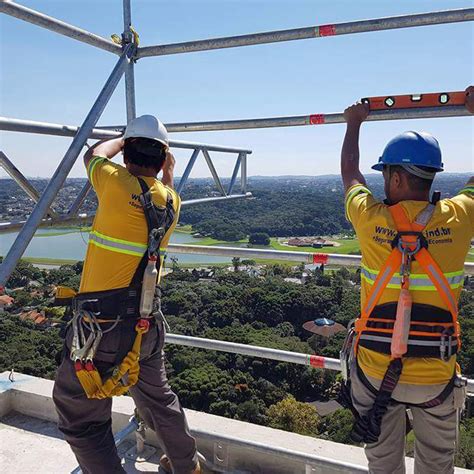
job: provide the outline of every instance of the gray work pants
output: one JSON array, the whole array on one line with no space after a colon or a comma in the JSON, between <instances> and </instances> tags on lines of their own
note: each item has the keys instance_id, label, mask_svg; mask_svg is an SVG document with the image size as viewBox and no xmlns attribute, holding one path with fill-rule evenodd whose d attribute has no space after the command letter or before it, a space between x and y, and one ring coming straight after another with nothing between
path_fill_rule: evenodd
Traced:
<instances>
[{"instance_id":1,"label":"gray work pants","mask_svg":"<svg viewBox=\"0 0 474 474\"><path fill-rule=\"evenodd\" d=\"M114 442L111 426L112 399L97 400L87 398L75 372L74 366L69 357L72 335L69 327L66 337L64 354L57 374L53 393L53 397L59 417L59 427L73 451L81 467L84 474L101 474L124 473ZM140 362L140 370L138 382L130 391L140 415L148 426L155 431L164 451L168 456L173 466L174 474L190 474L197 464L197 454L195 440L190 434L185 415L176 395L171 389L167 380L162 349L164 341L164 333L162 325L153 323L143 338ZM94 360L95 364L101 375L107 375L113 367L119 363L130 349L135 336L134 321L120 323L112 332L104 334Z\"/></svg>"},{"instance_id":2,"label":"gray work pants","mask_svg":"<svg viewBox=\"0 0 474 474\"><path fill-rule=\"evenodd\" d=\"M454 461L458 416L458 410L463 403L463 393L464 389L455 387L453 391L441 405L431 408L410 407L413 419L413 429L415 437L415 474L450 474L454 472ZM406 405L401 403L389 405L388 410L382 419L381 434L377 442L365 445L365 451L369 464L369 474L405 474L405 463ZM351 368L351 389L352 401L356 410L362 415L367 414L373 404L375 396L363 383L358 376L356 368L354 364Z\"/></svg>"}]
</instances>

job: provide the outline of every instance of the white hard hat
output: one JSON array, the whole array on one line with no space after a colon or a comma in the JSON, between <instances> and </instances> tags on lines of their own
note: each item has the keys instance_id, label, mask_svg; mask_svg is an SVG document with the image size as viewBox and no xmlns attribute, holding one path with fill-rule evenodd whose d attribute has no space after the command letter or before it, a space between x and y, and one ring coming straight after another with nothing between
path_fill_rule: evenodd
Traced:
<instances>
[{"instance_id":1,"label":"white hard hat","mask_svg":"<svg viewBox=\"0 0 474 474\"><path fill-rule=\"evenodd\" d=\"M169 142L168 133L162 122L152 115L143 115L130 121L125 130L124 139L133 137L137 137L153 139L167 146Z\"/></svg>"}]
</instances>

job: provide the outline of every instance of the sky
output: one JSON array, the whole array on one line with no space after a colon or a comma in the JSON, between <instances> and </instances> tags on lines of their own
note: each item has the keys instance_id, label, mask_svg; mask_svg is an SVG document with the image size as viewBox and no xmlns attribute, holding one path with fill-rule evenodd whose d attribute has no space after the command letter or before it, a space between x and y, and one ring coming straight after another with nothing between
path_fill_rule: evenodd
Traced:
<instances>
[{"instance_id":1,"label":"sky","mask_svg":"<svg viewBox=\"0 0 474 474\"><path fill-rule=\"evenodd\" d=\"M164 122L204 121L339 112L361 97L398 94L462 90L474 82L474 24L462 23L358 34L142 59L136 65L137 114L153 113ZM115 64L118 56L2 14L0 21L0 114L8 117L74 125L81 124ZM142 46L292 28L473 6L471 0L317 0L132 0L132 24L139 33ZM248 162L248 175L317 175L338 173L338 161L345 125L319 126L173 134L172 138L253 149ZM361 138L361 169L367 173L391 137L406 130L425 130L436 136L441 144L446 171L471 173L474 168L473 117L380 122L364 124ZM121 0L20 0L21 4L108 38L123 29ZM26 176L51 177L70 143L69 138L7 132L0 132L0 147ZM124 85L121 81L98 124L125 123ZM213 153L216 167L221 176L230 176L236 155ZM182 172L192 151L176 150L178 177ZM190 177L211 176L201 155ZM79 159L70 174L74 177L86 176Z\"/></svg>"}]
</instances>

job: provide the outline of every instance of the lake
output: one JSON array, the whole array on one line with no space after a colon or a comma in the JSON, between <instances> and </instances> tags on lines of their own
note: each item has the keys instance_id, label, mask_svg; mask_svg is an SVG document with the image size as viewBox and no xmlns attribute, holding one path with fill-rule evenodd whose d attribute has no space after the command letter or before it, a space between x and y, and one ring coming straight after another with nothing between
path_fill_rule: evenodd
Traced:
<instances>
[{"instance_id":1,"label":"lake","mask_svg":"<svg viewBox=\"0 0 474 474\"><path fill-rule=\"evenodd\" d=\"M30 243L24 255L27 257L35 257L61 259L72 259L83 260L86 252L88 237L88 231L81 231L69 228L48 228L44 229L39 229ZM231 262L230 258L223 257L177 254L169 253L167 259L169 267L171 257L176 257L179 263L187 264L191 263L199 265L206 263L222 263ZM0 234L0 255L6 255L18 233L12 233ZM191 234L185 233L175 232L170 239L172 243L182 244L186 243L191 244L197 244L201 239L197 238L193 238ZM69 232L61 235L53 235L62 232Z\"/></svg>"}]
</instances>

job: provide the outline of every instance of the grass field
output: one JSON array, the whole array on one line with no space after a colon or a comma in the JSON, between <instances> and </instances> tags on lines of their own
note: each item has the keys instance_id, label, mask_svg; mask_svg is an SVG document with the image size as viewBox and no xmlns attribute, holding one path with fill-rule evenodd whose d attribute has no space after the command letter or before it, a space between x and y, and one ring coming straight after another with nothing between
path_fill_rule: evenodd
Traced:
<instances>
[{"instance_id":1,"label":"grass field","mask_svg":"<svg viewBox=\"0 0 474 474\"><path fill-rule=\"evenodd\" d=\"M191 225L179 225L175 228L175 232L190 234L194 233L194 232Z\"/></svg>"},{"instance_id":2,"label":"grass field","mask_svg":"<svg viewBox=\"0 0 474 474\"><path fill-rule=\"evenodd\" d=\"M72 227L69 229L62 229L55 232L41 233L37 233L36 232L35 237L46 237L57 236L66 235L79 232L90 232L91 228L92 227L82 227L78 228L76 227Z\"/></svg>"},{"instance_id":3,"label":"grass field","mask_svg":"<svg viewBox=\"0 0 474 474\"><path fill-rule=\"evenodd\" d=\"M46 265L59 265L74 264L79 260L75 259L57 259L53 258L33 257L25 257L21 259L23 260L33 264Z\"/></svg>"},{"instance_id":4,"label":"grass field","mask_svg":"<svg viewBox=\"0 0 474 474\"><path fill-rule=\"evenodd\" d=\"M280 244L277 238L271 238L270 247L276 250L298 251L316 253L322 253L345 254L354 254L360 252L360 248L357 239L350 239L334 240L341 245L337 247L324 247L320 249L316 249L312 247L296 247L285 245Z\"/></svg>"}]
</instances>

